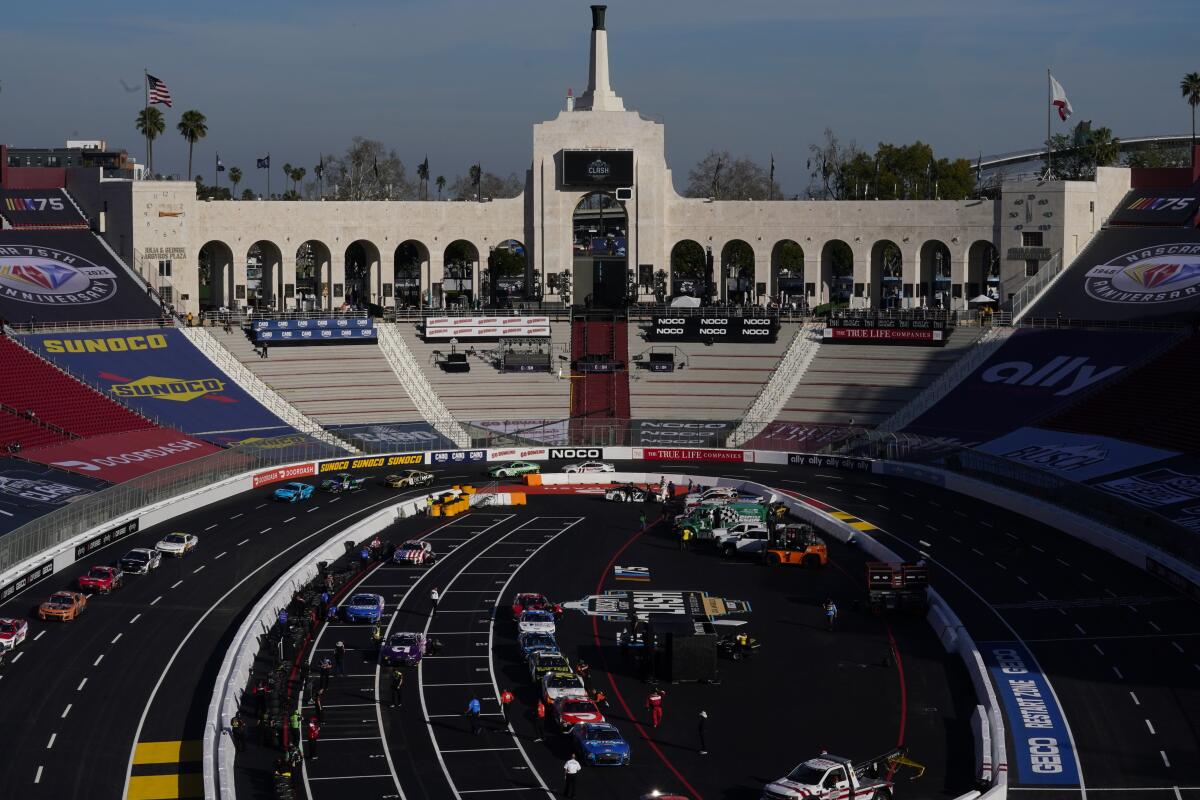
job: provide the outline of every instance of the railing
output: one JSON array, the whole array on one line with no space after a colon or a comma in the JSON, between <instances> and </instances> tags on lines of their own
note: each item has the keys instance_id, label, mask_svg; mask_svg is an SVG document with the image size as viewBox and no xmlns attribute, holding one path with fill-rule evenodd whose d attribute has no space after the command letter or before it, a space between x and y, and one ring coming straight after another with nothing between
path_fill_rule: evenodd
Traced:
<instances>
[{"instance_id":1,"label":"railing","mask_svg":"<svg viewBox=\"0 0 1200 800\"><path fill-rule=\"evenodd\" d=\"M422 415L433 427L459 447L466 447L470 440L469 435L454 418L425 376L412 353L403 340L402 336L392 323L385 323L377 326L379 346L385 357Z\"/></svg>"},{"instance_id":2,"label":"railing","mask_svg":"<svg viewBox=\"0 0 1200 800\"><path fill-rule=\"evenodd\" d=\"M182 328L182 332L195 346L262 405L290 426L303 433L331 445L356 453L360 452L357 448L322 428L319 423L305 415L285 400L240 361L203 328Z\"/></svg>"},{"instance_id":3,"label":"railing","mask_svg":"<svg viewBox=\"0 0 1200 800\"><path fill-rule=\"evenodd\" d=\"M816 325L802 325L795 333L783 356L735 429L726 439L729 446L740 446L760 433L767 425L760 420L774 419L791 396L816 355L821 343L821 334Z\"/></svg>"},{"instance_id":4,"label":"railing","mask_svg":"<svg viewBox=\"0 0 1200 800\"><path fill-rule=\"evenodd\" d=\"M79 332L160 327L175 327L175 319L170 317L144 319L123 319L96 321L53 321L20 323L9 320L6 325L17 333L41 333L70 331Z\"/></svg>"},{"instance_id":5,"label":"railing","mask_svg":"<svg viewBox=\"0 0 1200 800\"><path fill-rule=\"evenodd\" d=\"M1013 295L1011 303L1012 318L1015 323L1019 322L1032 306L1034 302L1041 294L1065 270L1061 251L1057 251L1039 270L1036 275L1029 280Z\"/></svg>"}]
</instances>

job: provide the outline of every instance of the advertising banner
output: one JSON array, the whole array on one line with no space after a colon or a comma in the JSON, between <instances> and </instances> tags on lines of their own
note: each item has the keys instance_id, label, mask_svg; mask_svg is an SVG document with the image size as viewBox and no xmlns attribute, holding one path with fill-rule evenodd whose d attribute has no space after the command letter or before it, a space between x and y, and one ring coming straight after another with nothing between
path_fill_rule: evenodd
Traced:
<instances>
[{"instance_id":1,"label":"advertising banner","mask_svg":"<svg viewBox=\"0 0 1200 800\"><path fill-rule=\"evenodd\" d=\"M548 316L445 316L443 317L428 317L425 322L425 326L462 328L466 327L482 327L486 328L522 325L537 326L549 326L550 320Z\"/></svg>"},{"instance_id":2,"label":"advertising banner","mask_svg":"<svg viewBox=\"0 0 1200 800\"><path fill-rule=\"evenodd\" d=\"M1200 533L1200 461L1192 456L1180 456L1173 459L1149 464L1115 475L1110 475L1088 482L1095 488L1151 511L1181 526Z\"/></svg>"},{"instance_id":3,"label":"advertising banner","mask_svg":"<svg viewBox=\"0 0 1200 800\"><path fill-rule=\"evenodd\" d=\"M7 583L0 585L0 602L1 604L25 589L54 574L54 560L52 559L39 564Z\"/></svg>"},{"instance_id":4,"label":"advertising banner","mask_svg":"<svg viewBox=\"0 0 1200 800\"><path fill-rule=\"evenodd\" d=\"M308 330L312 331L323 330L362 329L374 327L373 319L365 318L357 318L281 319L256 320L253 324L254 331L283 331L290 330L297 331Z\"/></svg>"},{"instance_id":5,"label":"advertising banner","mask_svg":"<svg viewBox=\"0 0 1200 800\"><path fill-rule=\"evenodd\" d=\"M908 343L944 343L944 330L898 328L880 328L828 327L824 329L823 342L842 342L869 341L873 343L887 343L891 342Z\"/></svg>"},{"instance_id":6,"label":"advertising banner","mask_svg":"<svg viewBox=\"0 0 1200 800\"><path fill-rule=\"evenodd\" d=\"M335 425L326 427L341 438L369 452L374 451L402 452L412 450L421 451L454 447L452 442L427 422L401 422L394 423L363 425Z\"/></svg>"},{"instance_id":7,"label":"advertising banner","mask_svg":"<svg viewBox=\"0 0 1200 800\"><path fill-rule=\"evenodd\" d=\"M1048 682L1024 647L1018 642L981 642L978 647L1003 703L1007 727L1014 745L1009 752L1009 763L1016 765L1018 784L1030 786L1059 786L1078 785L1079 779L1073 748L1064 717L1052 693Z\"/></svg>"},{"instance_id":8,"label":"advertising banner","mask_svg":"<svg viewBox=\"0 0 1200 800\"><path fill-rule=\"evenodd\" d=\"M509 447L511 448L489 449L487 461L533 460L537 461L549 459L549 449L542 447Z\"/></svg>"},{"instance_id":9,"label":"advertising banner","mask_svg":"<svg viewBox=\"0 0 1200 800\"><path fill-rule=\"evenodd\" d=\"M86 221L61 189L0 189L0 215L7 219L13 228L64 227L69 226L86 227Z\"/></svg>"},{"instance_id":10,"label":"advertising banner","mask_svg":"<svg viewBox=\"0 0 1200 800\"><path fill-rule=\"evenodd\" d=\"M809 452L842 442L860 430L845 426L787 422L772 422L745 445L747 449L776 450L793 450L803 452Z\"/></svg>"},{"instance_id":11,"label":"advertising banner","mask_svg":"<svg viewBox=\"0 0 1200 800\"><path fill-rule=\"evenodd\" d=\"M46 467L40 467L27 461L10 458L0 458L0 535L15 529L40 516L109 486L107 482L99 479Z\"/></svg>"},{"instance_id":12,"label":"advertising banner","mask_svg":"<svg viewBox=\"0 0 1200 800\"><path fill-rule=\"evenodd\" d=\"M140 530L140 520L136 519L114 527L88 539L75 547L75 559L79 560L85 558L91 553L105 546Z\"/></svg>"},{"instance_id":13,"label":"advertising banner","mask_svg":"<svg viewBox=\"0 0 1200 800\"><path fill-rule=\"evenodd\" d=\"M1029 420L1041 418L1064 407L1078 397L1082 390L1122 377L1129 366L1140 363L1145 352L1154 348L1169 332L1129 330L1119 331L1019 329L980 366L905 430L922 435L956 437L965 443L977 444L1021 427Z\"/></svg>"},{"instance_id":14,"label":"advertising banner","mask_svg":"<svg viewBox=\"0 0 1200 800\"><path fill-rule=\"evenodd\" d=\"M272 483L295 480L316 475L316 463L308 463L275 469L259 473L253 477L252 484L255 489Z\"/></svg>"},{"instance_id":15,"label":"advertising banner","mask_svg":"<svg viewBox=\"0 0 1200 800\"><path fill-rule=\"evenodd\" d=\"M188 438L177 431L161 428L124 432L81 439L21 452L24 458L115 483L126 481L163 468L180 464L202 456L220 452L219 448L197 438Z\"/></svg>"},{"instance_id":16,"label":"advertising banner","mask_svg":"<svg viewBox=\"0 0 1200 800\"><path fill-rule=\"evenodd\" d=\"M635 446L716 446L724 443L726 434L736 426L736 422L714 420L696 421L661 420L653 419L630 420L631 434L631 444Z\"/></svg>"},{"instance_id":17,"label":"advertising banner","mask_svg":"<svg viewBox=\"0 0 1200 800\"><path fill-rule=\"evenodd\" d=\"M1200 230L1132 227L1103 229L1028 312L1031 318L1054 318L1058 315L1078 320L1193 322L1200 311Z\"/></svg>"},{"instance_id":18,"label":"advertising banner","mask_svg":"<svg viewBox=\"0 0 1200 800\"><path fill-rule=\"evenodd\" d=\"M373 327L354 327L352 328L328 328L324 329L282 330L271 329L255 330L255 341L271 343L305 342L344 341L348 340L359 341L364 340L373 341L377 339L377 330Z\"/></svg>"},{"instance_id":19,"label":"advertising banner","mask_svg":"<svg viewBox=\"0 0 1200 800\"><path fill-rule=\"evenodd\" d=\"M546 445L561 445L569 442L569 424L567 419L540 420L536 419L518 419L516 420L473 420L468 425L500 434L518 436L523 440Z\"/></svg>"},{"instance_id":20,"label":"advertising banner","mask_svg":"<svg viewBox=\"0 0 1200 800\"><path fill-rule=\"evenodd\" d=\"M778 319L770 317L748 317L656 316L645 330L647 340L657 342L685 341L700 342L708 341L738 343L775 342L779 329Z\"/></svg>"},{"instance_id":21,"label":"advertising banner","mask_svg":"<svg viewBox=\"0 0 1200 800\"><path fill-rule=\"evenodd\" d=\"M1193 186L1190 190L1159 188L1130 191L1107 220L1109 225L1164 226L1187 227L1195 220L1200 204L1200 187Z\"/></svg>"},{"instance_id":22,"label":"advertising banner","mask_svg":"<svg viewBox=\"0 0 1200 800\"><path fill-rule=\"evenodd\" d=\"M465 316L463 317L430 317L425 322L422 335L426 339L496 339L501 337L524 338L550 336L550 325L549 318L544 316L512 316L508 317L488 316Z\"/></svg>"},{"instance_id":23,"label":"advertising banner","mask_svg":"<svg viewBox=\"0 0 1200 800\"><path fill-rule=\"evenodd\" d=\"M566 186L633 187L634 162L632 150L563 150L562 155L562 185Z\"/></svg>"},{"instance_id":24,"label":"advertising banner","mask_svg":"<svg viewBox=\"0 0 1200 800\"><path fill-rule=\"evenodd\" d=\"M668 461L695 461L717 463L733 463L754 462L753 453L739 450L676 448L633 448L633 460Z\"/></svg>"},{"instance_id":25,"label":"advertising banner","mask_svg":"<svg viewBox=\"0 0 1200 800\"><path fill-rule=\"evenodd\" d=\"M1061 432L1029 427L1024 427L978 446L978 450L1052 472L1074 481L1085 481L1176 456L1175 452L1138 445L1100 435Z\"/></svg>"},{"instance_id":26,"label":"advertising banner","mask_svg":"<svg viewBox=\"0 0 1200 800\"><path fill-rule=\"evenodd\" d=\"M290 428L225 374L178 330L166 328L157 330L123 330L99 332L30 334L21 337L21 341L36 352L120 402L160 422L190 434L214 434L227 431L245 431L263 428L276 428L275 434L290 432Z\"/></svg>"},{"instance_id":27,"label":"advertising banner","mask_svg":"<svg viewBox=\"0 0 1200 800\"><path fill-rule=\"evenodd\" d=\"M874 463L872 459L805 453L789 453L787 462L792 465L806 466L857 472L870 472Z\"/></svg>"},{"instance_id":28,"label":"advertising banner","mask_svg":"<svg viewBox=\"0 0 1200 800\"><path fill-rule=\"evenodd\" d=\"M423 465L426 460L426 453L407 453L400 454L363 457L320 462L318 466L318 474L334 473L367 469L373 469L397 467L412 467Z\"/></svg>"},{"instance_id":29,"label":"advertising banner","mask_svg":"<svg viewBox=\"0 0 1200 800\"><path fill-rule=\"evenodd\" d=\"M487 461L487 451L482 449L474 450L461 450L434 452L430 454L430 464L435 465L475 463L482 463Z\"/></svg>"},{"instance_id":30,"label":"advertising banner","mask_svg":"<svg viewBox=\"0 0 1200 800\"><path fill-rule=\"evenodd\" d=\"M161 311L159 307L121 264L117 263L91 232L84 230L0 230L0 316L12 322L61 322L159 318Z\"/></svg>"}]
</instances>

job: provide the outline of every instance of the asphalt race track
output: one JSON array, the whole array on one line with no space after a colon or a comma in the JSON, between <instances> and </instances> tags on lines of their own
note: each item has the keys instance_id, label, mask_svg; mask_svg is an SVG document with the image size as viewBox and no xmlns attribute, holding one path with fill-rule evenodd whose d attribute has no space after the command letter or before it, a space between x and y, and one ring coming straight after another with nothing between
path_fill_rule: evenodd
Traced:
<instances>
[{"instance_id":1,"label":"asphalt race track","mask_svg":"<svg viewBox=\"0 0 1200 800\"><path fill-rule=\"evenodd\" d=\"M561 603L613 588L696 590L750 602L749 628L765 645L749 662L721 662L722 685L670 685L663 727L651 730L642 707L646 690L612 644L618 626L569 611L558 631L567 656L591 663L593 683L610 694L610 716L632 745L632 766L584 769L580 797L632 797L656 787L711 798L756 798L761 785L824 748L854 758L876 755L903 740L930 769L918 783L900 782L898 797L948 797L970 788L972 745L966 720L975 701L960 662L945 655L922 619L888 619L900 660L888 667L889 633L883 621L852 608L862 591L861 553L831 544L834 563L824 571L774 570L701 551L684 553L658 528L639 534L638 507L606 503L595 497L531 496L528 508L475 511L439 531L430 519L411 520L413 535L427 534L445 556L433 568L380 567L363 579L387 598L395 630L427 628L446 644L439 658L409 672L400 709L380 708L365 627L322 630L321 649L340 638L352 649L346 676L331 685L321 757L305 767L313 797L440 797L488 795L503 787L519 798L559 788L566 743L553 735L539 742L527 713L535 694L516 652L512 622L488 613L498 598L505 607L517 590L542 590ZM1196 604L1132 566L1009 512L911 481L809 468L655 463L654 470L747 477L839 507L880 527L874 534L900 553L930 561L935 584L979 643L1019 643L1044 672L1067 719L1084 784L1093 797L1200 798L1193 767L1200 756L1200 643ZM316 495L310 504L274 504L262 489L135 535L95 555L94 563L110 562L132 546L151 546L169 529L200 535L199 551L148 576L135 576L113 597L95 597L81 620L60 625L31 620L29 638L0 676L6 767L0 775L0 797L119 797L132 768L129 797L150 797L168 783L183 797L196 792L199 769L197 748L215 674L233 630L257 595L318 541L404 493L369 485L351 496ZM473 737L461 711L477 688L486 713L497 714L491 676L518 697L507 727L500 716L485 716L486 732ZM1019 780L1011 719L1008 770L1018 798L1066 800L1084 795L1076 786ZM75 576L64 573L0 607L0 614L31 617L37 602ZM626 542L617 564L650 566L650 584L614 583L608 564ZM818 604L831 595L843 610L838 631L823 631ZM701 707L709 712L708 756L699 756L695 719ZM428 618L430 586L446 589L437 617Z\"/></svg>"}]
</instances>

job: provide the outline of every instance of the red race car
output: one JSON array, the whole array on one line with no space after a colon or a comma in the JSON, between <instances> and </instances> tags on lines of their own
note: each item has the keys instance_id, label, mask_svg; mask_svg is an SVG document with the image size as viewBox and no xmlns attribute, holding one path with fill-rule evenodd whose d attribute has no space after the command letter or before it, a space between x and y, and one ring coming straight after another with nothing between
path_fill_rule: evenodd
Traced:
<instances>
[{"instance_id":1,"label":"red race car","mask_svg":"<svg viewBox=\"0 0 1200 800\"><path fill-rule=\"evenodd\" d=\"M603 723L605 719L597 704L591 700L571 697L564 697L557 700L552 706L554 715L560 730L565 733L571 730L575 725L585 723Z\"/></svg>"},{"instance_id":2,"label":"red race car","mask_svg":"<svg viewBox=\"0 0 1200 800\"><path fill-rule=\"evenodd\" d=\"M91 590L105 595L123 586L124 573L118 568L110 566L93 566L86 574L79 577L78 584L80 590Z\"/></svg>"},{"instance_id":3,"label":"red race car","mask_svg":"<svg viewBox=\"0 0 1200 800\"><path fill-rule=\"evenodd\" d=\"M561 617L563 612L561 604L552 603L544 594L527 592L516 593L511 608L513 618L519 620L523 612L527 610L544 610L551 611L556 618Z\"/></svg>"}]
</instances>

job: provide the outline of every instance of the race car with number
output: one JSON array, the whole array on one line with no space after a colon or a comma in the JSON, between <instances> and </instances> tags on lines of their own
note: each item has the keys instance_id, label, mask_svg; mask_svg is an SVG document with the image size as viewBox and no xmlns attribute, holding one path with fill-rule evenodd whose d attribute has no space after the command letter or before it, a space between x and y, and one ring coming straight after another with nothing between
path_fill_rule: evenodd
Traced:
<instances>
[{"instance_id":1,"label":"race car with number","mask_svg":"<svg viewBox=\"0 0 1200 800\"><path fill-rule=\"evenodd\" d=\"M426 634L418 632L398 632L392 634L381 649L381 660L384 664L392 666L403 665L417 665L425 654L427 646Z\"/></svg>"},{"instance_id":2,"label":"race car with number","mask_svg":"<svg viewBox=\"0 0 1200 800\"><path fill-rule=\"evenodd\" d=\"M382 595L371 593L356 593L342 606L342 615L346 622L352 623L361 622L378 623L384 614L385 602Z\"/></svg>"},{"instance_id":3,"label":"race car with number","mask_svg":"<svg viewBox=\"0 0 1200 800\"><path fill-rule=\"evenodd\" d=\"M523 657L527 659L533 652L541 651L560 652L554 634L541 632L519 633L517 641Z\"/></svg>"},{"instance_id":4,"label":"race car with number","mask_svg":"<svg viewBox=\"0 0 1200 800\"><path fill-rule=\"evenodd\" d=\"M512 614L514 619L519 619L522 613L527 610L547 610L552 612L556 618L561 617L563 612L561 604L553 603L543 594L530 592L521 592L516 594L511 607Z\"/></svg>"},{"instance_id":5,"label":"race car with number","mask_svg":"<svg viewBox=\"0 0 1200 800\"><path fill-rule=\"evenodd\" d=\"M393 556L393 563L429 564L436 560L436 556L432 543L422 540L408 540L397 547Z\"/></svg>"},{"instance_id":6,"label":"race car with number","mask_svg":"<svg viewBox=\"0 0 1200 800\"><path fill-rule=\"evenodd\" d=\"M541 676L549 672L571 672L571 665L567 658L560 653L548 651L536 651L531 653L527 660L531 676L534 681L539 681Z\"/></svg>"},{"instance_id":7,"label":"race car with number","mask_svg":"<svg viewBox=\"0 0 1200 800\"><path fill-rule=\"evenodd\" d=\"M198 538L194 535L181 532L174 532L168 534L154 546L157 550L164 555L176 557L183 557L194 551L198 544Z\"/></svg>"},{"instance_id":8,"label":"race car with number","mask_svg":"<svg viewBox=\"0 0 1200 800\"><path fill-rule=\"evenodd\" d=\"M386 485L392 488L409 488L429 485L433 483L435 477L433 473L427 472L420 470L410 469L397 474L388 475L385 479Z\"/></svg>"},{"instance_id":9,"label":"race car with number","mask_svg":"<svg viewBox=\"0 0 1200 800\"><path fill-rule=\"evenodd\" d=\"M583 723L574 727L571 731L573 749L583 762L590 765L629 765L631 756L629 744L613 724L605 723Z\"/></svg>"},{"instance_id":10,"label":"race car with number","mask_svg":"<svg viewBox=\"0 0 1200 800\"><path fill-rule=\"evenodd\" d=\"M592 699L572 697L563 697L554 702L551 708L555 721L561 732L565 733L570 731L574 726L587 723L604 723L605 719L596 703Z\"/></svg>"},{"instance_id":11,"label":"race car with number","mask_svg":"<svg viewBox=\"0 0 1200 800\"><path fill-rule=\"evenodd\" d=\"M70 621L75 619L86 610L88 601L86 596L80 592L61 591L53 593L48 600L40 605L38 611L38 616L43 620L53 619L61 621Z\"/></svg>"},{"instance_id":12,"label":"race car with number","mask_svg":"<svg viewBox=\"0 0 1200 800\"><path fill-rule=\"evenodd\" d=\"M160 566L162 555L158 550L145 548L134 548L119 559L118 563L125 574L147 574Z\"/></svg>"},{"instance_id":13,"label":"race car with number","mask_svg":"<svg viewBox=\"0 0 1200 800\"><path fill-rule=\"evenodd\" d=\"M353 477L350 473L343 472L321 482L321 489L328 492L338 493L360 489L363 485L365 479Z\"/></svg>"},{"instance_id":14,"label":"race car with number","mask_svg":"<svg viewBox=\"0 0 1200 800\"><path fill-rule=\"evenodd\" d=\"M517 477L528 474L537 474L541 472L541 465L529 462L515 461L510 463L489 468L488 472L491 478L500 478Z\"/></svg>"},{"instance_id":15,"label":"race car with number","mask_svg":"<svg viewBox=\"0 0 1200 800\"><path fill-rule=\"evenodd\" d=\"M615 466L610 463L598 461L586 461L577 463L565 465L561 470L565 473L602 473L615 472Z\"/></svg>"},{"instance_id":16,"label":"race car with number","mask_svg":"<svg viewBox=\"0 0 1200 800\"><path fill-rule=\"evenodd\" d=\"M555 615L550 611L538 609L530 609L522 613L518 620L518 633L555 633Z\"/></svg>"},{"instance_id":17,"label":"race car with number","mask_svg":"<svg viewBox=\"0 0 1200 800\"><path fill-rule=\"evenodd\" d=\"M643 488L630 484L615 484L605 490L604 496L606 501L621 502L635 502L639 503L646 502L649 493Z\"/></svg>"},{"instance_id":18,"label":"race car with number","mask_svg":"<svg viewBox=\"0 0 1200 800\"><path fill-rule=\"evenodd\" d=\"M0 652L12 651L17 646L24 642L28 633L28 623L25 619L3 618L0 622Z\"/></svg>"},{"instance_id":19,"label":"race car with number","mask_svg":"<svg viewBox=\"0 0 1200 800\"><path fill-rule=\"evenodd\" d=\"M581 678L573 672L548 672L542 675L541 684L541 691L544 702L549 705L561 699L566 698L588 699L588 693Z\"/></svg>"},{"instance_id":20,"label":"race car with number","mask_svg":"<svg viewBox=\"0 0 1200 800\"><path fill-rule=\"evenodd\" d=\"M103 594L107 594L123 587L124 575L121 569L110 566L92 566L88 572L78 578L78 586L81 591L92 591Z\"/></svg>"},{"instance_id":21,"label":"race car with number","mask_svg":"<svg viewBox=\"0 0 1200 800\"><path fill-rule=\"evenodd\" d=\"M314 487L310 484L299 482L290 482L281 487L276 489L273 494L274 498L281 501L296 502L299 500L306 500L310 498L314 491Z\"/></svg>"}]
</instances>

